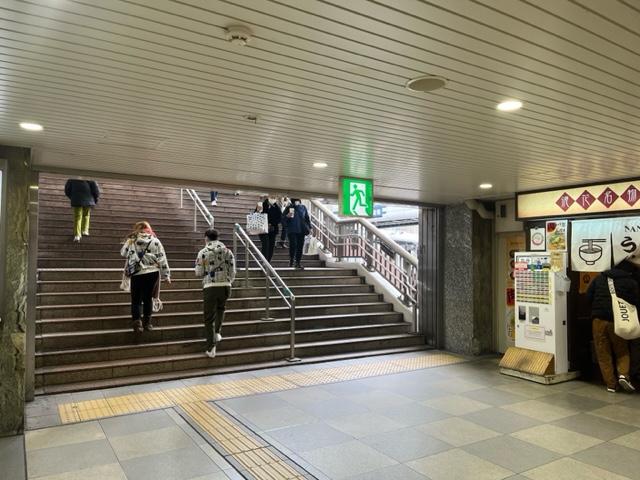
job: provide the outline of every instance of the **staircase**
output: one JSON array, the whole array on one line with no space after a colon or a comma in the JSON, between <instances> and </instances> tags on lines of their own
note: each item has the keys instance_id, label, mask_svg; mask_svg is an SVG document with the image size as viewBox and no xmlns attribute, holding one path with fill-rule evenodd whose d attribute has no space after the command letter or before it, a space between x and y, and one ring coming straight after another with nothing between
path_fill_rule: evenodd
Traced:
<instances>
[{"instance_id":1,"label":"staircase","mask_svg":"<svg viewBox=\"0 0 640 480\"><path fill-rule=\"evenodd\" d=\"M216 358L205 357L201 281L193 275L195 255L204 244L205 221L199 218L194 232L193 202L185 195L184 208L180 208L180 189L161 186L134 185L100 181L101 198L91 217L90 236L77 243L72 242L72 212L64 192L65 178L41 176L39 189L38 252L38 287L36 315L36 392L40 395L174 379L283 364L289 353L290 313L280 297L271 291L270 314L275 320L264 322L266 285L263 273L250 262L248 282L244 278L244 249L240 246L237 253L238 275L229 301ZM423 336L407 333L410 326L351 268L326 268L317 256L303 256L304 271L288 268L288 250L277 249L272 263L296 297L296 355L306 362L421 349L425 348ZM119 255L120 245L134 223L147 220L164 245L172 272L172 284L162 284L163 311L154 315L155 330L143 334L142 342L134 345L130 314L129 293L119 289L124 261ZM232 192L219 192L217 207L211 207L221 239L231 249L234 223L242 223L257 201L256 195L234 196ZM208 191L200 196L207 205Z\"/></svg>"}]
</instances>

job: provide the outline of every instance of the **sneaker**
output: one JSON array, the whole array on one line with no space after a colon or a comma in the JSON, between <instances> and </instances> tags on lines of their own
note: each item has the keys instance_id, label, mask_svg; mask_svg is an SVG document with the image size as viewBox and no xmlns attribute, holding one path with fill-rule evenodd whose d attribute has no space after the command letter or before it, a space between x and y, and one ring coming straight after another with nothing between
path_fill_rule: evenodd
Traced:
<instances>
[{"instance_id":1,"label":"sneaker","mask_svg":"<svg viewBox=\"0 0 640 480\"><path fill-rule=\"evenodd\" d=\"M205 352L207 356L207 357L211 358L215 358L216 354L216 346L214 346L209 350L208 350Z\"/></svg>"},{"instance_id":2,"label":"sneaker","mask_svg":"<svg viewBox=\"0 0 640 480\"><path fill-rule=\"evenodd\" d=\"M217 201L215 200L211 202L211 206L217 206Z\"/></svg>"},{"instance_id":3,"label":"sneaker","mask_svg":"<svg viewBox=\"0 0 640 480\"><path fill-rule=\"evenodd\" d=\"M82 234L84 236L89 236L89 231L83 231Z\"/></svg>"},{"instance_id":4,"label":"sneaker","mask_svg":"<svg viewBox=\"0 0 640 480\"><path fill-rule=\"evenodd\" d=\"M294 268L297 270L303 270L305 267L302 266L298 263L296 263Z\"/></svg>"},{"instance_id":5,"label":"sneaker","mask_svg":"<svg viewBox=\"0 0 640 480\"><path fill-rule=\"evenodd\" d=\"M631 393L631 392L635 391L635 388L625 376L621 375L619 378L618 382L619 384L626 392Z\"/></svg>"},{"instance_id":6,"label":"sneaker","mask_svg":"<svg viewBox=\"0 0 640 480\"><path fill-rule=\"evenodd\" d=\"M76 242L80 242L81 238L80 236L74 236L74 237L73 241Z\"/></svg>"},{"instance_id":7,"label":"sneaker","mask_svg":"<svg viewBox=\"0 0 640 480\"><path fill-rule=\"evenodd\" d=\"M607 391L611 393L615 393L616 391L616 387L607 387Z\"/></svg>"},{"instance_id":8,"label":"sneaker","mask_svg":"<svg viewBox=\"0 0 640 480\"><path fill-rule=\"evenodd\" d=\"M221 341L222 337L221 334L217 333L215 333L215 337L216 343Z\"/></svg>"}]
</instances>

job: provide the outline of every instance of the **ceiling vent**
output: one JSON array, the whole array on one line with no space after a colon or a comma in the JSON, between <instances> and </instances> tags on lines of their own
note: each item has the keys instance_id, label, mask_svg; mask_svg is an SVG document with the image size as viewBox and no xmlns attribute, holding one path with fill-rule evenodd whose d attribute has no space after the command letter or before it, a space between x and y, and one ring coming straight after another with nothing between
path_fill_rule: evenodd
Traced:
<instances>
[{"instance_id":1,"label":"ceiling vent","mask_svg":"<svg viewBox=\"0 0 640 480\"><path fill-rule=\"evenodd\" d=\"M431 76L427 75L408 80L405 85L407 89L416 92L431 92L436 90L442 88L447 85L448 81L446 78L438 76Z\"/></svg>"},{"instance_id":2,"label":"ceiling vent","mask_svg":"<svg viewBox=\"0 0 640 480\"><path fill-rule=\"evenodd\" d=\"M101 139L99 143L107 145L113 145L124 146L141 149L156 150L163 146L163 145L169 138L121 132L112 130L107 130Z\"/></svg>"}]
</instances>

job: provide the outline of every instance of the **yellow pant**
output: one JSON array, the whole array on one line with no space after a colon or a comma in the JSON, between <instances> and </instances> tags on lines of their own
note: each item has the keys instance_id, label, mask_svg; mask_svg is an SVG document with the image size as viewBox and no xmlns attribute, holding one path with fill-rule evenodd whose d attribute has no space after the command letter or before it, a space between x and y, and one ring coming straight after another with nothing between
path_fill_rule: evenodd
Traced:
<instances>
[{"instance_id":1,"label":"yellow pant","mask_svg":"<svg viewBox=\"0 0 640 480\"><path fill-rule=\"evenodd\" d=\"M622 375L629 379L629 353L627 345L627 341L617 336L614 332L614 323L596 318L592 322L594 345L603 379L608 387L616 387L618 382L614 369L612 354L612 348L616 358L616 363L617 375Z\"/></svg>"},{"instance_id":2,"label":"yellow pant","mask_svg":"<svg viewBox=\"0 0 640 480\"><path fill-rule=\"evenodd\" d=\"M73 207L74 215L74 236L81 236L83 232L88 232L89 230L90 215L91 207Z\"/></svg>"}]
</instances>

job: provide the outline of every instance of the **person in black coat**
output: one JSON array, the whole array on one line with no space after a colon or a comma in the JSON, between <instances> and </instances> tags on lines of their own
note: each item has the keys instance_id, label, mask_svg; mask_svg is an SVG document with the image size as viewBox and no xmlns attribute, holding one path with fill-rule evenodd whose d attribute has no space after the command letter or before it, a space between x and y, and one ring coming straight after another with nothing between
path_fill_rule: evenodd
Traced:
<instances>
[{"instance_id":1,"label":"person in black coat","mask_svg":"<svg viewBox=\"0 0 640 480\"><path fill-rule=\"evenodd\" d=\"M635 269L634 265L627 261L623 261L612 269L603 272L594 279L586 292L586 296L592 307L592 329L595 349L603 379L609 392L615 392L618 386L629 392L635 390L629 379L630 356L626 340L618 336L614 332L612 301L608 283L609 278L613 280L616 295L632 305L637 305L640 301L640 288L632 275ZM611 351L612 347L616 358L617 378L615 373Z\"/></svg>"},{"instance_id":2,"label":"person in black coat","mask_svg":"<svg viewBox=\"0 0 640 480\"><path fill-rule=\"evenodd\" d=\"M277 202L277 196L273 195L269 195L263 202L256 207L255 212L263 213L267 214L268 226L268 233L258 235L261 242L261 250L263 255L270 264L274 253L274 252L282 214L280 207Z\"/></svg>"},{"instance_id":3,"label":"person in black coat","mask_svg":"<svg viewBox=\"0 0 640 480\"><path fill-rule=\"evenodd\" d=\"M300 263L304 244L304 237L310 233L312 226L308 212L306 208L298 198L292 198L290 204L283 210L282 218L286 225L286 229L289 242L289 252L290 258L289 267L293 266L297 269L303 269Z\"/></svg>"},{"instance_id":4,"label":"person in black coat","mask_svg":"<svg viewBox=\"0 0 640 480\"><path fill-rule=\"evenodd\" d=\"M91 209L97 204L100 193L99 187L96 181L75 179L68 179L65 185L65 194L70 200L74 215L74 242L79 242L82 235L89 236L89 225Z\"/></svg>"}]
</instances>

